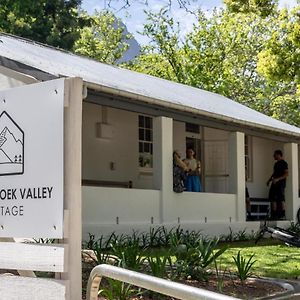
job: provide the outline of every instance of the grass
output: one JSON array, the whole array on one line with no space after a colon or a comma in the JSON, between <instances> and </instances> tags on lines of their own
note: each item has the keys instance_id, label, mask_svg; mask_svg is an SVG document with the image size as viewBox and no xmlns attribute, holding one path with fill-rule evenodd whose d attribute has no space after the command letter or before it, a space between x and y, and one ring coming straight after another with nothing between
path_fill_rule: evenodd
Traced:
<instances>
[{"instance_id":1,"label":"grass","mask_svg":"<svg viewBox=\"0 0 300 300\"><path fill-rule=\"evenodd\" d=\"M297 279L300 275L300 248L284 245L286 244L277 243L266 241L262 241L256 246L252 240L247 242L242 242L230 243L227 251L221 256L220 260L223 266L226 266L230 270L234 272L236 271L234 262L232 257L237 255L240 250L242 255L248 258L254 254L254 258L256 261L252 269L252 273L257 276L287 279Z\"/></svg>"},{"instance_id":2,"label":"grass","mask_svg":"<svg viewBox=\"0 0 300 300\"><path fill-rule=\"evenodd\" d=\"M233 273L236 273L236 267L232 256L236 257L239 251L246 258L250 258L250 256L254 254L254 258L256 261L251 270L254 276L287 279L296 279L300 277L300 248L289 246L272 239L263 239L257 244L252 241L233 242L227 243L221 243L223 247L224 244L228 245L228 249L221 255L217 262L221 264L223 269L229 270ZM153 249L149 249L147 255L154 256L160 255L162 256L169 251L165 248L157 248Z\"/></svg>"}]
</instances>

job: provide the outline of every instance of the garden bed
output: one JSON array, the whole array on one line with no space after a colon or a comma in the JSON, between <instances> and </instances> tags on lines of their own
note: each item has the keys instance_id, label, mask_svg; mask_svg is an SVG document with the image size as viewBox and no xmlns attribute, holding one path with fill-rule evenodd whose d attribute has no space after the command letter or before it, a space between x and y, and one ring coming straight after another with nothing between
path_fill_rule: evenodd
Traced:
<instances>
[{"instance_id":1,"label":"garden bed","mask_svg":"<svg viewBox=\"0 0 300 300\"><path fill-rule=\"evenodd\" d=\"M185 280L181 280L180 283L186 284L191 286L229 295L237 298L246 299L256 299L274 295L280 295L289 291L276 282L268 282L255 278L249 278L243 283L238 279L229 275L223 277L222 288L220 286L220 280L215 276L210 276L209 281ZM131 292L127 299L135 300L136 299L145 300L156 299L163 299L170 300L175 298L163 296L153 292L145 291L141 292L138 287L131 287ZM83 260L83 287L86 288L89 275L93 265L89 260ZM111 288L106 278L103 278L101 284L100 289L105 288ZM107 297L99 296L99 300L107 300ZM134 290L140 295L134 295Z\"/></svg>"},{"instance_id":2,"label":"garden bed","mask_svg":"<svg viewBox=\"0 0 300 300\"><path fill-rule=\"evenodd\" d=\"M92 234L85 245L83 264L83 287L86 287L88 277L93 266L102 263L110 264L146 274L232 296L243 299L257 299L288 292L284 286L275 281L260 280L260 277L273 277L285 279L297 279L300 274L300 248L287 246L272 240L261 240L258 246L254 241L257 234L247 235L245 231L234 233L230 230L228 235L220 239L203 236L200 232L182 230L180 227L169 230L163 227L151 228L149 232L140 234L135 232L128 236L119 236L113 235L97 239ZM159 295L149 291L144 291L140 294L140 289L114 280L103 278L101 285L102 292L99 299L145 299L173 299L169 297Z\"/></svg>"}]
</instances>

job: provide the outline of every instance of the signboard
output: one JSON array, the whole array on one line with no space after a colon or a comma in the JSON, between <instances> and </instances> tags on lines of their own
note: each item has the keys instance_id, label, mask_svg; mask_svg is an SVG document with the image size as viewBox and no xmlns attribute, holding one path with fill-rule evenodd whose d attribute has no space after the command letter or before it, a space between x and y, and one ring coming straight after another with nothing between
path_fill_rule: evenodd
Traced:
<instances>
[{"instance_id":1,"label":"signboard","mask_svg":"<svg viewBox=\"0 0 300 300\"><path fill-rule=\"evenodd\" d=\"M0 91L0 237L33 237L62 238L63 234L63 122L64 100L64 78L51 81L19 87L4 91Z\"/></svg>"}]
</instances>

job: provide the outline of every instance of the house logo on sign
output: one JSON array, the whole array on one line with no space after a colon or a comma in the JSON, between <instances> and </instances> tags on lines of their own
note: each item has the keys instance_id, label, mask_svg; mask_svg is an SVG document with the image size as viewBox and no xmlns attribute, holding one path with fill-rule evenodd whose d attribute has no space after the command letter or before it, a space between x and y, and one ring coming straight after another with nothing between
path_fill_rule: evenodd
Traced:
<instances>
[{"instance_id":1,"label":"house logo on sign","mask_svg":"<svg viewBox=\"0 0 300 300\"><path fill-rule=\"evenodd\" d=\"M0 116L0 176L13 175L24 174L24 132L10 116L7 112L3 111Z\"/></svg>"}]
</instances>

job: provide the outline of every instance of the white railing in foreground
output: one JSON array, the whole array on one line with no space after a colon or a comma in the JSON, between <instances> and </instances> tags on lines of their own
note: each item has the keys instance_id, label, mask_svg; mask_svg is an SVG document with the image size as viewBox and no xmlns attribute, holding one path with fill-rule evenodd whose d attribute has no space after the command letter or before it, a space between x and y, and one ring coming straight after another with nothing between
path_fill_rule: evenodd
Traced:
<instances>
[{"instance_id":1,"label":"white railing in foreground","mask_svg":"<svg viewBox=\"0 0 300 300\"><path fill-rule=\"evenodd\" d=\"M124 282L153 291L179 299L192 300L231 300L238 299L232 297L220 294L202 289L193 287L178 283L155 277L113 266L104 264L94 267L89 278L87 290L87 300L98 300L98 292L102 277L107 277Z\"/></svg>"}]
</instances>

